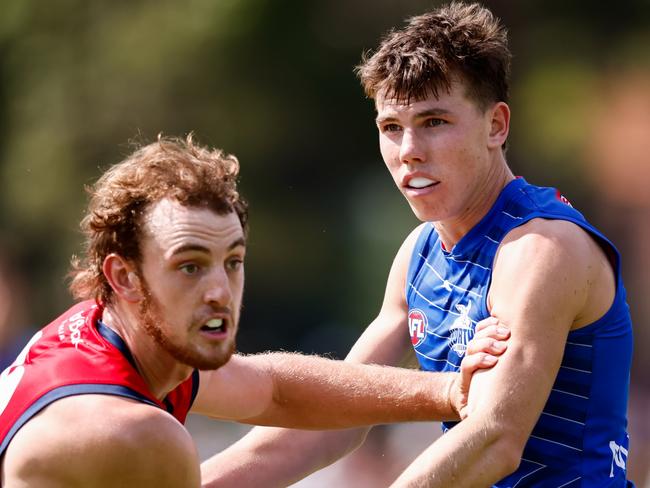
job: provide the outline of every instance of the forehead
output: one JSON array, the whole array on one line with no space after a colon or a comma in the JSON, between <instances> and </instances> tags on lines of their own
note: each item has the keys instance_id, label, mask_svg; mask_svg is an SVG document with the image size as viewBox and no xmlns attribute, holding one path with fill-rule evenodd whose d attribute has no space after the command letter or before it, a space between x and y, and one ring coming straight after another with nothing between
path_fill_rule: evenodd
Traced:
<instances>
[{"instance_id":1,"label":"forehead","mask_svg":"<svg viewBox=\"0 0 650 488\"><path fill-rule=\"evenodd\" d=\"M152 205L145 214L143 220L143 243L145 247L147 243L159 248L165 253L173 252L177 248L191 244L197 245L205 248L211 252L217 253L229 248L239 240L243 246L244 234L240 221L236 213L232 212L221 215L208 208L200 207L185 206L174 200L164 199Z\"/></svg>"},{"instance_id":2,"label":"forehead","mask_svg":"<svg viewBox=\"0 0 650 488\"><path fill-rule=\"evenodd\" d=\"M467 95L466 85L456 77L451 83L449 90L443 87L439 88L437 96L430 92L423 98L414 98L408 101L402 100L395 97L386 96L386 90L379 91L375 99L375 104L376 110L379 116L395 112L414 112L418 113L422 110L438 110L446 112L454 112L475 106L475 104Z\"/></svg>"}]
</instances>

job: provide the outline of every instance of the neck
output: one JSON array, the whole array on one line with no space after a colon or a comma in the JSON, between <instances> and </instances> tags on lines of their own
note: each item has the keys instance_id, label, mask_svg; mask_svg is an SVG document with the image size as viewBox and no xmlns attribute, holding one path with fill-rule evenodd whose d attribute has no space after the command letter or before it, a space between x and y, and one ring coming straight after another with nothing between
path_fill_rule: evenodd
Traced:
<instances>
[{"instance_id":1,"label":"neck","mask_svg":"<svg viewBox=\"0 0 650 488\"><path fill-rule=\"evenodd\" d=\"M451 250L489 211L505 186L515 178L504 160L502 164L495 164L479 185L474 190L472 196L468 201L465 210L459 215L447 220L432 222L446 250Z\"/></svg>"},{"instance_id":2,"label":"neck","mask_svg":"<svg viewBox=\"0 0 650 488\"><path fill-rule=\"evenodd\" d=\"M191 375L193 369L186 365L181 364L166 352L146 330L138 318L138 313L121 303L117 303L107 306L103 313L102 320L104 324L112 329L123 339L133 358L138 372L148 387L153 396L159 400L163 400L168 394Z\"/></svg>"}]
</instances>

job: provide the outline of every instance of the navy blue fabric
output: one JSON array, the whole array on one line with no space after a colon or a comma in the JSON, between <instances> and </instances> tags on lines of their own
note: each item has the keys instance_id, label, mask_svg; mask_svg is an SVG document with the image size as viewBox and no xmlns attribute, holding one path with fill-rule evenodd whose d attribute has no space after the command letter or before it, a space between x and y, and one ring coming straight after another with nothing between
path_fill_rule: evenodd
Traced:
<instances>
[{"instance_id":1,"label":"navy blue fabric","mask_svg":"<svg viewBox=\"0 0 650 488\"><path fill-rule=\"evenodd\" d=\"M535 218L568 220L581 227L598 241L612 259L617 282L616 295L610 310L597 322L569 333L561 366L546 405L526 445L520 466L516 472L497 483L495 488L518 487L626 487L625 463L629 443L626 416L632 348L632 327L620 271L620 257L614 246L554 189L530 185L523 179L516 179L506 186L486 216L449 251L445 250L433 225L426 224L417 240L410 263L405 290L409 309L409 331L421 369L433 371L458 371L467 343L473 336L476 323L489 315L487 297L491 282L493 261L498 247L509 231ZM453 427L454 423L444 423L445 430Z\"/></svg>"}]
</instances>

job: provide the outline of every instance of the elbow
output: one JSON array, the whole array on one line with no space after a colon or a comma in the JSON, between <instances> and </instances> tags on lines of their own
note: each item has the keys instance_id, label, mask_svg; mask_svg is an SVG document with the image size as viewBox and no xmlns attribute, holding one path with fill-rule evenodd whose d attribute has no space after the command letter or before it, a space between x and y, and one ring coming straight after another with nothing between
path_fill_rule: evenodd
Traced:
<instances>
[{"instance_id":1,"label":"elbow","mask_svg":"<svg viewBox=\"0 0 650 488\"><path fill-rule=\"evenodd\" d=\"M499 469L498 475L500 479L512 473L517 470L521 462L521 458L523 453L523 446L514 443L508 439L502 439L497 442L496 454L497 452L497 465Z\"/></svg>"},{"instance_id":2,"label":"elbow","mask_svg":"<svg viewBox=\"0 0 650 488\"><path fill-rule=\"evenodd\" d=\"M494 463L493 466L498 471L496 474L499 480L517 470L520 464L527 438L512 429L503 429L499 428L498 431L493 433L492 444L492 450Z\"/></svg>"},{"instance_id":3,"label":"elbow","mask_svg":"<svg viewBox=\"0 0 650 488\"><path fill-rule=\"evenodd\" d=\"M341 458L348 455L359 448L365 441L370 428L359 428L353 429L330 431L320 432L321 437L317 447L320 458L320 467L324 467L331 464Z\"/></svg>"}]
</instances>

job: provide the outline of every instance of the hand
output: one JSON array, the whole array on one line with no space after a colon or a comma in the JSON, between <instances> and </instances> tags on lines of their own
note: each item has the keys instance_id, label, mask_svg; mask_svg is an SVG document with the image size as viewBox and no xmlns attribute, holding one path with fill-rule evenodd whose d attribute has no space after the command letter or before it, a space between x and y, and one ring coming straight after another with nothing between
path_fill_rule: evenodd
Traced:
<instances>
[{"instance_id":1,"label":"hand","mask_svg":"<svg viewBox=\"0 0 650 488\"><path fill-rule=\"evenodd\" d=\"M497 318L489 317L477 323L474 336L467 346L466 354L461 364L460 371L453 383L450 392L450 399L452 406L462 420L468 416L467 404L470 386L473 375L477 370L491 368L496 364L500 355L504 353L507 348L507 340L510 335L509 329L499 322Z\"/></svg>"}]
</instances>

